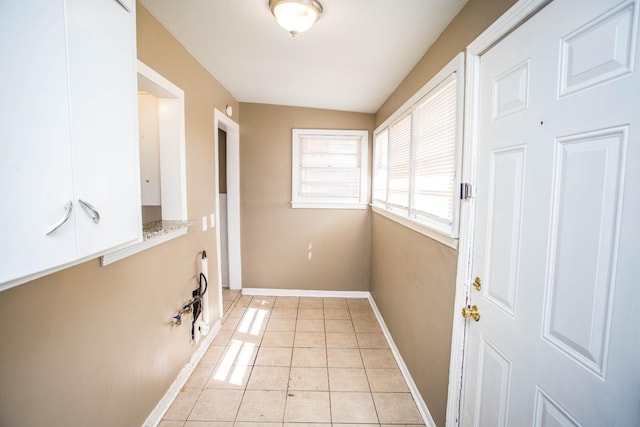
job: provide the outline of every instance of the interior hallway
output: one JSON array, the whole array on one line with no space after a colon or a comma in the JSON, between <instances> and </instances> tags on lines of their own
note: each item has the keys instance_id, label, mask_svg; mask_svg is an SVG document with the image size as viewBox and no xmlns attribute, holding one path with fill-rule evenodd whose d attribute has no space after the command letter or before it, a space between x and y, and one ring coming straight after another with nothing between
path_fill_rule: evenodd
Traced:
<instances>
[{"instance_id":1,"label":"interior hallway","mask_svg":"<svg viewBox=\"0 0 640 427\"><path fill-rule=\"evenodd\" d=\"M237 296L226 290L224 294L225 310L230 303L220 331L186 384L160 423L160 427L257 427L285 425L292 423L316 423L328 425L365 424L370 427L392 425L423 425L421 417L368 301L364 299Z\"/></svg>"}]
</instances>

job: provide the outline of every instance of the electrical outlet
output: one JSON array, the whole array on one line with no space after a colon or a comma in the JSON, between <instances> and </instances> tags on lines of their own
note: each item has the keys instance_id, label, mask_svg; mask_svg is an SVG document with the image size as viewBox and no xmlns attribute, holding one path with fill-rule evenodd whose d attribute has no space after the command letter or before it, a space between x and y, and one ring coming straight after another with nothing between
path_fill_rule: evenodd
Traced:
<instances>
[{"instance_id":1,"label":"electrical outlet","mask_svg":"<svg viewBox=\"0 0 640 427\"><path fill-rule=\"evenodd\" d=\"M215 228L215 215L216 214L212 213L210 215L210 228Z\"/></svg>"},{"instance_id":2,"label":"electrical outlet","mask_svg":"<svg viewBox=\"0 0 640 427\"><path fill-rule=\"evenodd\" d=\"M204 216L202 218L202 231L206 231L207 229L207 218L208 217Z\"/></svg>"}]
</instances>

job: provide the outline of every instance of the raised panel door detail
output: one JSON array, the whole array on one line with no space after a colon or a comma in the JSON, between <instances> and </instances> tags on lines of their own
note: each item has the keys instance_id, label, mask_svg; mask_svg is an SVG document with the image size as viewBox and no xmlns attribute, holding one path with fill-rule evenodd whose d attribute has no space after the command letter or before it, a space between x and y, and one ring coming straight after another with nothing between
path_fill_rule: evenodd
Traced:
<instances>
[{"instance_id":1,"label":"raised panel door detail","mask_svg":"<svg viewBox=\"0 0 640 427\"><path fill-rule=\"evenodd\" d=\"M492 83L492 118L494 121L507 116L526 110L529 103L529 77L530 59L517 65L494 79Z\"/></svg>"},{"instance_id":2,"label":"raised panel door detail","mask_svg":"<svg viewBox=\"0 0 640 427\"><path fill-rule=\"evenodd\" d=\"M611 10L561 39L559 96L563 96L601 84L621 76L627 75L633 71L637 22L634 15L635 2L628 2Z\"/></svg>"},{"instance_id":3,"label":"raised panel door detail","mask_svg":"<svg viewBox=\"0 0 640 427\"><path fill-rule=\"evenodd\" d=\"M536 391L535 416L534 427L580 427L581 425L564 409L546 393L539 388Z\"/></svg>"},{"instance_id":4,"label":"raised panel door detail","mask_svg":"<svg viewBox=\"0 0 640 427\"><path fill-rule=\"evenodd\" d=\"M503 427L507 425L507 415L510 382L511 376L511 364L508 358L505 356L483 337L480 342L478 372L477 379L476 412L474 418L474 426L488 426Z\"/></svg>"},{"instance_id":5,"label":"raised panel door detail","mask_svg":"<svg viewBox=\"0 0 640 427\"><path fill-rule=\"evenodd\" d=\"M521 146L507 149L494 151L490 154L489 199L487 242L485 266L484 289L486 298L504 310L510 316L515 317L515 310L518 279L518 269L520 253L520 241L524 187L525 146Z\"/></svg>"},{"instance_id":6,"label":"raised panel door detail","mask_svg":"<svg viewBox=\"0 0 640 427\"><path fill-rule=\"evenodd\" d=\"M544 321L544 338L601 377L605 377L605 364L610 321L609 315L615 280L615 266L613 262L618 239L618 228L628 127L619 127L556 139L556 160L552 198L552 226L551 224Z\"/></svg>"},{"instance_id":7,"label":"raised panel door detail","mask_svg":"<svg viewBox=\"0 0 640 427\"><path fill-rule=\"evenodd\" d=\"M640 426L640 372L637 361L640 350L640 328L636 327L640 288L637 284L640 247L640 118L636 94L640 94L640 76L637 65L640 46L636 21L640 16L640 0L566 0L550 2L473 60L480 67L474 71L479 83L468 91L479 98L470 103L469 139L474 157L467 163L470 180L475 176L476 198L470 206L469 225L476 228L467 243L474 246L460 261L466 279L482 278L481 293L467 285L463 304L479 307L481 321L465 321L465 361L461 425L556 426ZM513 200L513 188L502 182L496 171L500 160L515 169L515 154L507 151L524 144L524 178L519 257L514 318L506 314L490 287L495 285L489 257L498 252L487 243L497 233L490 228L511 224L495 220L490 210L505 209L512 218L514 203L503 207L489 197ZM493 84L497 76L530 58L529 109L494 120ZM499 385L509 364L510 373L509 395L503 399ZM499 401L507 401L506 415L501 415ZM562 66L565 71L566 84L561 95ZM507 257L502 258L504 265L513 262Z\"/></svg>"}]
</instances>

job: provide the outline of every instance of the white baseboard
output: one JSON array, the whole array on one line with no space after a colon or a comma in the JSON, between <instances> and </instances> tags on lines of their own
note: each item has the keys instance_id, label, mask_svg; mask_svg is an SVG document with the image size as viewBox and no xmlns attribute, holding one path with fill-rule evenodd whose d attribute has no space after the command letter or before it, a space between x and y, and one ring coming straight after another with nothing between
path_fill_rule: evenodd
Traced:
<instances>
[{"instance_id":1,"label":"white baseboard","mask_svg":"<svg viewBox=\"0 0 640 427\"><path fill-rule=\"evenodd\" d=\"M424 422L426 427L437 427L429 411L427 406L410 374L410 373L400 354L399 350L395 344L372 295L370 293L368 298L377 319L391 350L402 373L416 404Z\"/></svg>"},{"instance_id":2,"label":"white baseboard","mask_svg":"<svg viewBox=\"0 0 640 427\"><path fill-rule=\"evenodd\" d=\"M189 361L182 369L173 383L145 421L142 427L157 427L161 421L164 415L179 393L208 349L212 341L221 329L221 322L218 320L201 342L197 350L192 355Z\"/></svg>"},{"instance_id":3,"label":"white baseboard","mask_svg":"<svg viewBox=\"0 0 640 427\"><path fill-rule=\"evenodd\" d=\"M334 291L312 290L297 290L281 289L259 288L242 288L242 295L261 296L286 296L309 297L341 298L369 298L369 291Z\"/></svg>"}]
</instances>

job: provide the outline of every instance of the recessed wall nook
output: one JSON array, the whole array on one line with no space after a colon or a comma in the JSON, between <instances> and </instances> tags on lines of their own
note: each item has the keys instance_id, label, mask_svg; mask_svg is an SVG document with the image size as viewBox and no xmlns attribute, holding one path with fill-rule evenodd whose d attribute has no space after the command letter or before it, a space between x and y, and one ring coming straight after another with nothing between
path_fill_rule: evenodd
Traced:
<instances>
[{"instance_id":1,"label":"recessed wall nook","mask_svg":"<svg viewBox=\"0 0 640 427\"><path fill-rule=\"evenodd\" d=\"M185 146L184 91L143 63L138 60L138 122L140 157L140 180L143 241L105 255L101 258L103 266L185 234L189 225L195 223L187 217Z\"/></svg>"}]
</instances>

